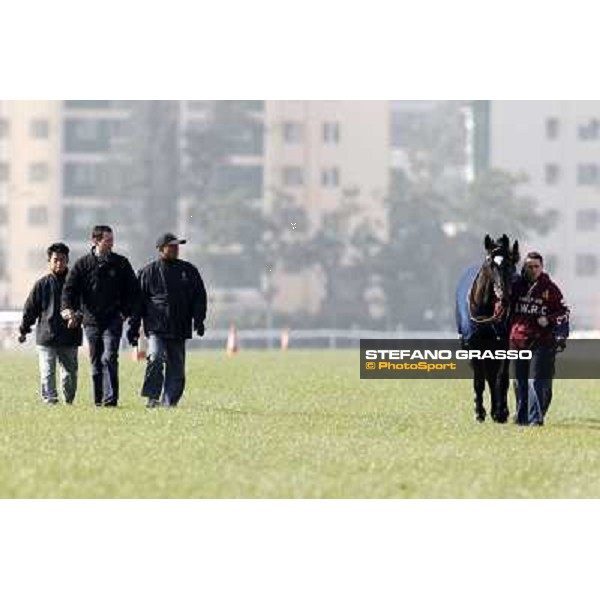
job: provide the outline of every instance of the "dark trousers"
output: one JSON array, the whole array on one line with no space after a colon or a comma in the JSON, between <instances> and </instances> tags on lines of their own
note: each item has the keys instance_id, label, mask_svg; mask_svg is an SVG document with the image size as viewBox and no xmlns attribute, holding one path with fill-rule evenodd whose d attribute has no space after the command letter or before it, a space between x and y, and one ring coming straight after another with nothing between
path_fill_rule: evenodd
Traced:
<instances>
[{"instance_id":1,"label":"dark trousers","mask_svg":"<svg viewBox=\"0 0 600 600\"><path fill-rule=\"evenodd\" d=\"M515 389L517 402L516 421L520 425L535 424L543 424L545 416L549 408L552 397L552 382L555 370L555 361L556 353L554 347L543 346L533 349L532 359L515 361L515 374L516 382Z\"/></svg>"},{"instance_id":2,"label":"dark trousers","mask_svg":"<svg viewBox=\"0 0 600 600\"><path fill-rule=\"evenodd\" d=\"M118 360L120 343L123 325L121 317L117 316L104 326L85 326L84 330L88 341L94 394L94 401L97 406L117 406L119 395Z\"/></svg>"},{"instance_id":3,"label":"dark trousers","mask_svg":"<svg viewBox=\"0 0 600 600\"><path fill-rule=\"evenodd\" d=\"M141 394L144 398L159 399L162 393L162 406L177 406L185 387L185 339L173 339L161 337L150 333L149 340L147 362L144 381Z\"/></svg>"}]
</instances>

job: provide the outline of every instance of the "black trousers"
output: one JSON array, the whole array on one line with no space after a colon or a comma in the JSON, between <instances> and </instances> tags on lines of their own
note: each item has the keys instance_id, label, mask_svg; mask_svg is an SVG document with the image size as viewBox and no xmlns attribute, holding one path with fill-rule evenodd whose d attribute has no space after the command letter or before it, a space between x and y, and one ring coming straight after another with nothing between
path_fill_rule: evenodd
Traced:
<instances>
[{"instance_id":1,"label":"black trousers","mask_svg":"<svg viewBox=\"0 0 600 600\"><path fill-rule=\"evenodd\" d=\"M107 324L103 326L85 326L84 330L88 341L89 348L95 406L117 406L119 397L118 357L123 325L122 318L118 315Z\"/></svg>"}]
</instances>

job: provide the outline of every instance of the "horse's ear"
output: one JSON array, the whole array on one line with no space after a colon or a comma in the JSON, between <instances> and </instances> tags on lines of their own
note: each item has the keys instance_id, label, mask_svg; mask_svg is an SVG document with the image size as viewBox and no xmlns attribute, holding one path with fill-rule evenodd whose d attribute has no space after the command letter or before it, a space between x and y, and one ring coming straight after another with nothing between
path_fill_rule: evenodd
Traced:
<instances>
[{"instance_id":1,"label":"horse's ear","mask_svg":"<svg viewBox=\"0 0 600 600\"><path fill-rule=\"evenodd\" d=\"M486 234L484 240L484 247L486 251L488 251L492 248L493 244L491 237L490 238L489 234Z\"/></svg>"},{"instance_id":2,"label":"horse's ear","mask_svg":"<svg viewBox=\"0 0 600 600\"><path fill-rule=\"evenodd\" d=\"M518 241L515 240L512 250L512 260L515 265L520 261L520 254Z\"/></svg>"},{"instance_id":3,"label":"horse's ear","mask_svg":"<svg viewBox=\"0 0 600 600\"><path fill-rule=\"evenodd\" d=\"M504 233L500 239L501 240L501 244L507 251L509 247L509 239L507 235L505 234Z\"/></svg>"}]
</instances>

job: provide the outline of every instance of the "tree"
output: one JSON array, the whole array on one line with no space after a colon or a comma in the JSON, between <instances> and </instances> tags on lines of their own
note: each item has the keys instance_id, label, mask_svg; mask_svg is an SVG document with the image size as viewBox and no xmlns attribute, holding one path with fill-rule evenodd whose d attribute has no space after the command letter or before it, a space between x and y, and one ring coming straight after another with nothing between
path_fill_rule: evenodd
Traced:
<instances>
[{"instance_id":1,"label":"tree","mask_svg":"<svg viewBox=\"0 0 600 600\"><path fill-rule=\"evenodd\" d=\"M263 198L262 165L248 166L244 157L262 156L263 124L254 111L255 103L244 101L221 101L207 103L205 119L192 125L185 134L184 189L185 214L190 237L194 242L194 254L214 286L222 289L233 288L253 288L262 294L265 309L266 325L271 326L273 317L273 301L275 294L274 274L279 267L294 272L299 259L299 241L306 230L306 217L304 212L292 198L277 191L272 205L267 206Z\"/></svg>"},{"instance_id":2,"label":"tree","mask_svg":"<svg viewBox=\"0 0 600 600\"><path fill-rule=\"evenodd\" d=\"M426 117L422 115L406 128L409 133L405 139L408 168L392 174L389 197L386 202L389 230L389 238L378 254L378 267L385 293L388 322L393 327L412 329L452 328L455 284L463 270L483 260L482 240L486 233L497 235L507 233L513 240L531 232L544 233L552 227L556 216L552 211L539 211L536 200L518 193L519 186L525 182L524 177L498 171L486 171L469 183L465 175L468 160L463 123L464 103L442 103Z\"/></svg>"},{"instance_id":3,"label":"tree","mask_svg":"<svg viewBox=\"0 0 600 600\"><path fill-rule=\"evenodd\" d=\"M129 254L133 264L141 265L155 256L154 242L161 233L176 229L178 221L178 204L180 189L179 107L177 101L134 101L117 103L128 116L114 123L118 126L111 135L111 150L103 166L103 175L100 182L101 194L111 205L110 215L119 235L130 241Z\"/></svg>"}]
</instances>

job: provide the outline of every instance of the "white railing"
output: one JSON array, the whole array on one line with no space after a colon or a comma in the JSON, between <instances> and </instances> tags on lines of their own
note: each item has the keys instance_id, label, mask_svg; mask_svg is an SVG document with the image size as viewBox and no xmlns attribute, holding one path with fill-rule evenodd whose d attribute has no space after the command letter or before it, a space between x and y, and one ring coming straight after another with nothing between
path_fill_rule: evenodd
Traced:
<instances>
[{"instance_id":1,"label":"white railing","mask_svg":"<svg viewBox=\"0 0 600 600\"><path fill-rule=\"evenodd\" d=\"M360 339L457 339L456 332L447 330L429 331L388 331L353 329L315 329L311 330L297 329L285 329L240 329L236 331L238 343L242 347L268 348L280 347L284 333L287 332L289 348L314 347L336 348L341 347L358 347ZM0 349L33 348L35 344L35 333L30 334L26 343L22 346L17 342L19 324L21 320L22 313L18 311L0 311ZM197 337L192 347L203 348L224 348L230 333L229 329L208 329L201 342ZM571 332L571 339L600 339L600 330L583 330Z\"/></svg>"}]
</instances>

